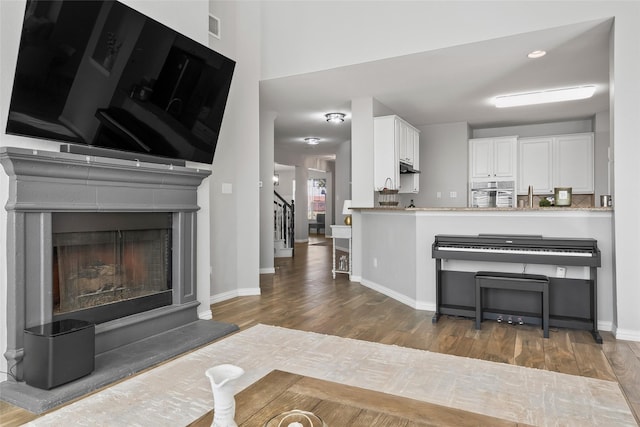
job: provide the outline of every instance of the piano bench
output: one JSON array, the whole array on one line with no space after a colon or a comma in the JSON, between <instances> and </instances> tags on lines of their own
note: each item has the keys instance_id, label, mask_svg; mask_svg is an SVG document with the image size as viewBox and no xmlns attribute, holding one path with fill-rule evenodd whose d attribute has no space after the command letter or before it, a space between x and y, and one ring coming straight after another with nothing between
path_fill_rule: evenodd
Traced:
<instances>
[{"instance_id":1,"label":"piano bench","mask_svg":"<svg viewBox=\"0 0 640 427\"><path fill-rule=\"evenodd\" d=\"M542 325L544 338L549 338L549 280L547 276L541 275L510 273L481 271L475 274L476 294L475 304L476 316L476 329L481 329L481 324L483 315L482 310L482 289L486 288L515 290L519 291L540 292L542 299Z\"/></svg>"}]
</instances>

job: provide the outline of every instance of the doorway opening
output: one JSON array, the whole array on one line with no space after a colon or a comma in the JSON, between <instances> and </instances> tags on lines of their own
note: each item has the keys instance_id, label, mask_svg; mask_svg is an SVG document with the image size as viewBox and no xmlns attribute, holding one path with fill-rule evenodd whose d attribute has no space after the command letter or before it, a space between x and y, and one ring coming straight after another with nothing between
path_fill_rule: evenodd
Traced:
<instances>
[{"instance_id":1,"label":"doorway opening","mask_svg":"<svg viewBox=\"0 0 640 427\"><path fill-rule=\"evenodd\" d=\"M316 235L320 233L325 234L326 218L326 188L327 180L324 178L310 178L307 182L307 217L309 224L309 235L314 230Z\"/></svg>"}]
</instances>

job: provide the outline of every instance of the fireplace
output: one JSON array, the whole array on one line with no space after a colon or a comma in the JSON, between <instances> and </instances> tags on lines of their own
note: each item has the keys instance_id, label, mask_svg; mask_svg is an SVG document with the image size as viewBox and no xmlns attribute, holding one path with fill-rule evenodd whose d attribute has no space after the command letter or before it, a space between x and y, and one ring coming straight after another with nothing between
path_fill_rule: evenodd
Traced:
<instances>
[{"instance_id":1,"label":"fireplace","mask_svg":"<svg viewBox=\"0 0 640 427\"><path fill-rule=\"evenodd\" d=\"M54 213L52 219L52 276L53 320L73 319L84 320L98 324L141 312L172 304L171 279L171 213Z\"/></svg>"},{"instance_id":2,"label":"fireplace","mask_svg":"<svg viewBox=\"0 0 640 427\"><path fill-rule=\"evenodd\" d=\"M9 178L9 195L7 205L7 299L6 303L7 347L4 353L9 368L18 381L23 380L24 329L58 320L71 319L88 320L95 324L95 349L97 354L197 321L198 315L196 252L197 234L197 189L211 171L171 165L0 146L0 161Z\"/></svg>"}]
</instances>

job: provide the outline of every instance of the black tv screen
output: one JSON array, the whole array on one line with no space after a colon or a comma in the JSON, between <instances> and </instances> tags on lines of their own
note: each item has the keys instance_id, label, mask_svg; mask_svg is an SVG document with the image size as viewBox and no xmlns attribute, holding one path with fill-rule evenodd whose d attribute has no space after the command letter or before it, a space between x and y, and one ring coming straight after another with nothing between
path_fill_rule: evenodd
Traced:
<instances>
[{"instance_id":1,"label":"black tv screen","mask_svg":"<svg viewBox=\"0 0 640 427\"><path fill-rule=\"evenodd\" d=\"M70 147L96 147L165 158L212 163L235 65L234 61L220 54L115 0L96 1L68 0L46 1L27 1L6 131L8 133L72 143Z\"/></svg>"}]
</instances>

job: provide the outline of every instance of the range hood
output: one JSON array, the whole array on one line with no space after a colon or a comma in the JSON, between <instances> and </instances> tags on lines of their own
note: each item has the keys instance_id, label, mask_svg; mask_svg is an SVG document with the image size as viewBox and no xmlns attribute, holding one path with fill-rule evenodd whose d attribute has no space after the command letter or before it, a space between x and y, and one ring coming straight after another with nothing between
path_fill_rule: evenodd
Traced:
<instances>
[{"instance_id":1,"label":"range hood","mask_svg":"<svg viewBox=\"0 0 640 427\"><path fill-rule=\"evenodd\" d=\"M400 173L403 174L416 173L420 173L420 171L416 169L413 168L413 166L403 162L400 162Z\"/></svg>"}]
</instances>

